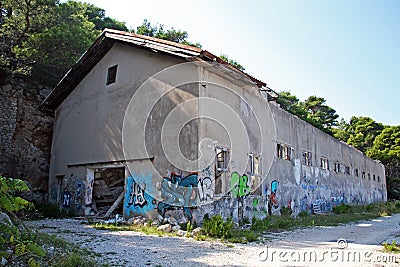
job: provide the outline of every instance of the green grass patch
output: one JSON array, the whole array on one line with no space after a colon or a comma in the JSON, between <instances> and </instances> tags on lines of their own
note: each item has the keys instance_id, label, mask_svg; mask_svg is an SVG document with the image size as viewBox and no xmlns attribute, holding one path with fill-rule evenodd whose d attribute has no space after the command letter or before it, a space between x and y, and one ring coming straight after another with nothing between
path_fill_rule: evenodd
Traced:
<instances>
[{"instance_id":1,"label":"green grass patch","mask_svg":"<svg viewBox=\"0 0 400 267\"><path fill-rule=\"evenodd\" d=\"M97 223L90 225L94 228L98 230L119 231L131 231L140 232L148 235L169 236L175 236L175 233L172 232L168 233L158 230L156 226L149 226L148 224L144 225L131 225L113 224Z\"/></svg>"},{"instance_id":2,"label":"green grass patch","mask_svg":"<svg viewBox=\"0 0 400 267\"><path fill-rule=\"evenodd\" d=\"M244 230L231 228L226 226L232 223L224 222L220 216L213 216L210 220L207 216L203 225L203 233L211 238L216 237L234 243L244 243L258 241L262 235L264 236L271 232L276 232L306 227L319 226L335 226L343 224L376 218L382 216L390 215L394 213L400 213L400 201L353 206L349 205L341 205L333 208L333 212L319 215L308 214L307 212L300 212L296 218L289 216L291 213L284 209L285 216L269 216L262 220L253 218L250 228Z\"/></svg>"}]
</instances>

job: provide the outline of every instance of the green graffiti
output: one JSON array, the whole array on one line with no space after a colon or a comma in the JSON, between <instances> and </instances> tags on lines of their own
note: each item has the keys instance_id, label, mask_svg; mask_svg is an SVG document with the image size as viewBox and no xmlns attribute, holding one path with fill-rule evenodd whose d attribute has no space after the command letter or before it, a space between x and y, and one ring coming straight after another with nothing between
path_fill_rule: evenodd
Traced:
<instances>
[{"instance_id":1,"label":"green graffiti","mask_svg":"<svg viewBox=\"0 0 400 267\"><path fill-rule=\"evenodd\" d=\"M245 196L249 194L251 190L250 186L248 184L249 180L247 176L247 175L240 176L237 172L233 172L231 176L231 183L230 185L233 196L237 197L241 197Z\"/></svg>"},{"instance_id":2,"label":"green graffiti","mask_svg":"<svg viewBox=\"0 0 400 267\"><path fill-rule=\"evenodd\" d=\"M253 206L254 208L258 205L259 201L257 198L254 198L253 201Z\"/></svg>"}]
</instances>

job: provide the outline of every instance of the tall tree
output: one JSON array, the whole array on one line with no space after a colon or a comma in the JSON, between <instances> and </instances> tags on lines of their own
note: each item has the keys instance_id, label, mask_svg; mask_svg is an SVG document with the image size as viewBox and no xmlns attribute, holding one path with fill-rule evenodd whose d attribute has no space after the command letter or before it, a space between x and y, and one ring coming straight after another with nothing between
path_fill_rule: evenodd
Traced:
<instances>
[{"instance_id":1,"label":"tall tree","mask_svg":"<svg viewBox=\"0 0 400 267\"><path fill-rule=\"evenodd\" d=\"M304 109L308 112L308 116L311 120L315 122L315 126L326 132L330 134L332 133L332 126L335 126L337 124L337 120L339 116L337 115L335 110L327 105L326 104L326 100L323 98L315 96L311 96L302 103Z\"/></svg>"},{"instance_id":2,"label":"tall tree","mask_svg":"<svg viewBox=\"0 0 400 267\"><path fill-rule=\"evenodd\" d=\"M79 57L90 45L104 27L110 27L122 30L127 30L125 24L105 16L105 11L91 4L69 1L61 3L57 0L1 0L0 5L0 33L3 37L0 55L0 68L9 72L20 72L31 76L43 83L52 86L59 80L65 71L73 65Z\"/></svg>"},{"instance_id":3,"label":"tall tree","mask_svg":"<svg viewBox=\"0 0 400 267\"><path fill-rule=\"evenodd\" d=\"M350 136L346 142L351 145L355 147L364 153L366 153L369 148L372 147L374 141L377 135L379 135L384 128L384 126L380 123L375 122L374 120L368 117L360 117L352 116L349 125L350 125L349 130Z\"/></svg>"},{"instance_id":4,"label":"tall tree","mask_svg":"<svg viewBox=\"0 0 400 267\"><path fill-rule=\"evenodd\" d=\"M368 149L367 154L368 156L381 161L385 166L387 176L400 178L400 126L386 126L376 137L373 141L372 146Z\"/></svg>"}]
</instances>

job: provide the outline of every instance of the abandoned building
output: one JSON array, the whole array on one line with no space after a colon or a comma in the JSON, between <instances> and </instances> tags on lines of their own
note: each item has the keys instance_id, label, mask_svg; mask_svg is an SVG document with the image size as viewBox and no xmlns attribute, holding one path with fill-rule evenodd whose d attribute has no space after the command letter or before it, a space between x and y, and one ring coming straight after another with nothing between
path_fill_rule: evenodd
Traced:
<instances>
[{"instance_id":1,"label":"abandoned building","mask_svg":"<svg viewBox=\"0 0 400 267\"><path fill-rule=\"evenodd\" d=\"M49 181L49 199L76 214L97 215L123 214L125 218L141 215L151 218L171 215L181 222L189 220L201 222L205 214L219 214L237 221L246 218L264 218L270 214L279 214L282 207L290 208L296 214L302 211L318 213L330 211L334 206L342 203L357 204L387 201L384 165L367 157L355 148L337 140L280 108L276 101L278 95L263 82L237 69L206 50L146 36L106 29L45 99L40 108L55 111Z\"/></svg>"}]
</instances>

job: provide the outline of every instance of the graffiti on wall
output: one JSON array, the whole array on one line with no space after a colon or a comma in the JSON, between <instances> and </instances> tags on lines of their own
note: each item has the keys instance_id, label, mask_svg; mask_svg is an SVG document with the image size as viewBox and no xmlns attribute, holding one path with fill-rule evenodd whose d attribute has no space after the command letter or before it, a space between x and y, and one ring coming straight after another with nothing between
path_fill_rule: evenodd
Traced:
<instances>
[{"instance_id":1,"label":"graffiti on wall","mask_svg":"<svg viewBox=\"0 0 400 267\"><path fill-rule=\"evenodd\" d=\"M133 182L129 198L129 199L127 204L129 208L132 205L143 207L147 204L147 202L144 195L145 193L145 186L144 184L143 188L137 183Z\"/></svg>"},{"instance_id":2,"label":"graffiti on wall","mask_svg":"<svg viewBox=\"0 0 400 267\"><path fill-rule=\"evenodd\" d=\"M146 184L143 182L140 186L136 181L151 181L151 175L146 176L140 175L133 175L126 178L126 184L124 200L124 214L128 216L132 213L133 214L145 214L150 211L156 208L156 202L154 198L149 195L146 191Z\"/></svg>"},{"instance_id":3,"label":"graffiti on wall","mask_svg":"<svg viewBox=\"0 0 400 267\"><path fill-rule=\"evenodd\" d=\"M215 185L213 177L214 177L212 169L209 165L208 167L202 170L198 178L198 186L197 184L199 198L199 202L202 203L208 203L212 201L214 196Z\"/></svg>"},{"instance_id":4,"label":"graffiti on wall","mask_svg":"<svg viewBox=\"0 0 400 267\"><path fill-rule=\"evenodd\" d=\"M271 182L271 192L269 196L269 201L270 203L275 209L279 207L279 203L277 199L277 193L279 182L276 180L275 180Z\"/></svg>"},{"instance_id":5,"label":"graffiti on wall","mask_svg":"<svg viewBox=\"0 0 400 267\"><path fill-rule=\"evenodd\" d=\"M92 203L92 199L94 180L94 169L87 169L86 174L86 182L85 199L85 205L88 205Z\"/></svg>"},{"instance_id":6,"label":"graffiti on wall","mask_svg":"<svg viewBox=\"0 0 400 267\"><path fill-rule=\"evenodd\" d=\"M71 192L67 191L65 191L64 190L63 195L62 207L68 209L70 208L71 200Z\"/></svg>"},{"instance_id":7,"label":"graffiti on wall","mask_svg":"<svg viewBox=\"0 0 400 267\"><path fill-rule=\"evenodd\" d=\"M251 193L251 188L249 185L249 179L247 175L240 176L237 172L233 172L235 173L232 173L231 178L230 188L233 196L236 197L242 197L246 196Z\"/></svg>"},{"instance_id":8,"label":"graffiti on wall","mask_svg":"<svg viewBox=\"0 0 400 267\"><path fill-rule=\"evenodd\" d=\"M186 217L191 221L193 217L190 208L197 205L198 199L197 191L198 181L198 174L191 174L185 177L174 173L170 173L169 177L164 177L161 184L162 189L161 196L164 199L158 205L158 212L164 217L167 210L184 208L183 209Z\"/></svg>"}]
</instances>

